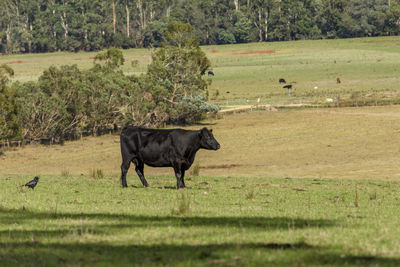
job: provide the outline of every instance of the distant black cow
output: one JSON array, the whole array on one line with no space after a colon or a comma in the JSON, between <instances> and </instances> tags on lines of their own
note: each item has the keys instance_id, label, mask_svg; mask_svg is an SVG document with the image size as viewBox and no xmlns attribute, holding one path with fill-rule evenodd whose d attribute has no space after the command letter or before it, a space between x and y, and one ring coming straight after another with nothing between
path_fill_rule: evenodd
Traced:
<instances>
[{"instance_id":1,"label":"distant black cow","mask_svg":"<svg viewBox=\"0 0 400 267\"><path fill-rule=\"evenodd\" d=\"M147 188L148 184L144 176L144 164L154 167L173 167L177 181L177 188L185 188L184 177L185 171L189 169L193 162L197 151L201 148L211 150L217 150L221 147L209 129L205 128L199 130L167 129L163 130L142 128L143 127L127 126L122 131L120 136L121 152L122 156L121 175L122 186L127 188L126 175L132 161L136 165L135 169L143 185Z\"/></svg>"},{"instance_id":2,"label":"distant black cow","mask_svg":"<svg viewBox=\"0 0 400 267\"><path fill-rule=\"evenodd\" d=\"M280 78L279 81L279 83L286 83L286 80L282 78Z\"/></svg>"},{"instance_id":3,"label":"distant black cow","mask_svg":"<svg viewBox=\"0 0 400 267\"><path fill-rule=\"evenodd\" d=\"M282 87L284 88L291 89L292 87L292 85L288 84L290 85L286 85Z\"/></svg>"},{"instance_id":4,"label":"distant black cow","mask_svg":"<svg viewBox=\"0 0 400 267\"><path fill-rule=\"evenodd\" d=\"M214 76L214 75L213 71L208 71L208 75Z\"/></svg>"}]
</instances>

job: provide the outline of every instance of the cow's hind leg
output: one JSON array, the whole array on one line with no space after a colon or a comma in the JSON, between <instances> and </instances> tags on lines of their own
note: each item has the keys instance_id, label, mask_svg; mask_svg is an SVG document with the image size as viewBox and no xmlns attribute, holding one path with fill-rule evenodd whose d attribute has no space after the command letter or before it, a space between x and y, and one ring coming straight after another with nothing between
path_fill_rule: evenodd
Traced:
<instances>
[{"instance_id":1,"label":"cow's hind leg","mask_svg":"<svg viewBox=\"0 0 400 267\"><path fill-rule=\"evenodd\" d=\"M144 163L140 160L136 158L131 161L136 165L135 169L144 187L148 187L149 185L147 181L144 176Z\"/></svg>"},{"instance_id":2,"label":"cow's hind leg","mask_svg":"<svg viewBox=\"0 0 400 267\"><path fill-rule=\"evenodd\" d=\"M126 176L130 166L130 161L123 161L123 163L121 165L121 177L122 187L127 187L127 185Z\"/></svg>"}]
</instances>

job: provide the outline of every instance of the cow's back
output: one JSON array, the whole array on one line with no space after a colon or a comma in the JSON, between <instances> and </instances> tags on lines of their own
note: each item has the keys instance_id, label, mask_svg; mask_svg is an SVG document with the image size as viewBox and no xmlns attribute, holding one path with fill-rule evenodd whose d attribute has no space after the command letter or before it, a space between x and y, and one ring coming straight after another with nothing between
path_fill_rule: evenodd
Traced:
<instances>
[{"instance_id":1,"label":"cow's back","mask_svg":"<svg viewBox=\"0 0 400 267\"><path fill-rule=\"evenodd\" d=\"M177 136L170 134L176 131L180 131L180 129L151 129L134 126L125 126L121 132L120 138L121 146L121 150L124 151L124 150L132 154L133 153L145 159L149 154L160 153L167 151L173 144L172 138ZM149 157L153 159L153 156Z\"/></svg>"}]
</instances>

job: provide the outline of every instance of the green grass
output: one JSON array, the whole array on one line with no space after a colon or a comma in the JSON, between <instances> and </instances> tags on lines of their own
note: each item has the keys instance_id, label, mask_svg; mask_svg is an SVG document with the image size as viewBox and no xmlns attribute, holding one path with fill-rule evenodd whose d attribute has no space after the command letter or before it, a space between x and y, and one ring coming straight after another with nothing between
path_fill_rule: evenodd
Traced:
<instances>
[{"instance_id":1,"label":"green grass","mask_svg":"<svg viewBox=\"0 0 400 267\"><path fill-rule=\"evenodd\" d=\"M272 104L277 105L291 103L324 103L327 98L338 97L343 100L358 98L370 100L380 100L390 98L400 99L400 79L398 74L400 58L400 37L376 37L372 38L361 38L330 40L322 40L258 43L216 46L203 46L202 48L210 59L215 76L211 77L210 100L221 105L255 104L259 97L261 104ZM10 66L15 69L15 80L23 81L34 80L47 68L52 65L76 64L83 69L91 68L95 52L85 53L69 53L58 53L17 55L9 55L0 57L0 64L11 62ZM149 49L132 49L123 51L126 61L122 68L124 72L128 74L145 72L151 59ZM289 82L296 81L289 99L287 93L278 82L278 78L284 78ZM131 60L137 60L139 64L134 69L131 65ZM337 76L341 78L342 84L335 83ZM263 51L274 51L275 53L262 54ZM220 94L215 97L217 90Z\"/></svg>"},{"instance_id":2,"label":"green grass","mask_svg":"<svg viewBox=\"0 0 400 267\"><path fill-rule=\"evenodd\" d=\"M122 189L117 178L108 176L101 179L94 179L87 176L43 176L35 190L19 187L31 177L1 175L0 180L0 262L5 266L104 265L108 266L157 265L191 266L206 265L264 266L268 265L287 266L303 265L350 266L395 266L400 264L400 231L398 227L400 182L394 181L363 181L320 179L225 178L209 177L198 177L187 180L188 189L176 191L174 177L149 176L150 188L142 188L137 177L129 176L129 189ZM358 189L358 207L354 203L356 185Z\"/></svg>"},{"instance_id":3,"label":"green grass","mask_svg":"<svg viewBox=\"0 0 400 267\"><path fill-rule=\"evenodd\" d=\"M324 102L325 98L338 96L342 98L350 98L353 93L357 93L363 96L372 94L379 99L386 93L399 93L398 63L400 59L400 37L391 38L368 38L333 40L304 41L290 42L279 42L225 46L214 46L210 48L218 51L209 54L215 70L210 96L214 95L214 90L218 90L221 94L215 101L224 104L236 104L253 103L259 97L262 103L282 104L289 103L319 103ZM278 82L278 78L285 78L288 82L295 81L291 99L287 98L287 93ZM267 54L238 54L247 51L263 51L266 50L273 50L277 53ZM337 76L341 78L342 84L335 83Z\"/></svg>"}]
</instances>

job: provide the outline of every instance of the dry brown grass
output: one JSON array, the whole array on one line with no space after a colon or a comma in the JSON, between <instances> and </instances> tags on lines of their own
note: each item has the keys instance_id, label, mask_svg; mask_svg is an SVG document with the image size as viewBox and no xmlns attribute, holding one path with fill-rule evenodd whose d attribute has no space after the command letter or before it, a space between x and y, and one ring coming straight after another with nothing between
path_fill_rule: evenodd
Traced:
<instances>
[{"instance_id":1,"label":"dry brown grass","mask_svg":"<svg viewBox=\"0 0 400 267\"><path fill-rule=\"evenodd\" d=\"M210 151L200 150L195 160L201 165L201 176L289 177L314 177L368 179L400 179L400 106L378 107L323 109L283 110L276 112L261 111L231 115L215 121L210 121L212 125L206 126L214 129L214 134L221 145L220 151ZM120 161L119 135L109 135L96 138L92 137L73 142L66 142L64 146L28 146L24 148L6 152L0 159L0 174L51 174L58 175L67 168L70 174L88 174L88 170L101 168L105 174L111 174L119 177L121 159ZM172 168L153 168L145 167L145 174L158 175L163 174L173 176ZM187 127L196 130L203 126ZM129 174L136 176L132 167Z\"/></svg>"}]
</instances>

